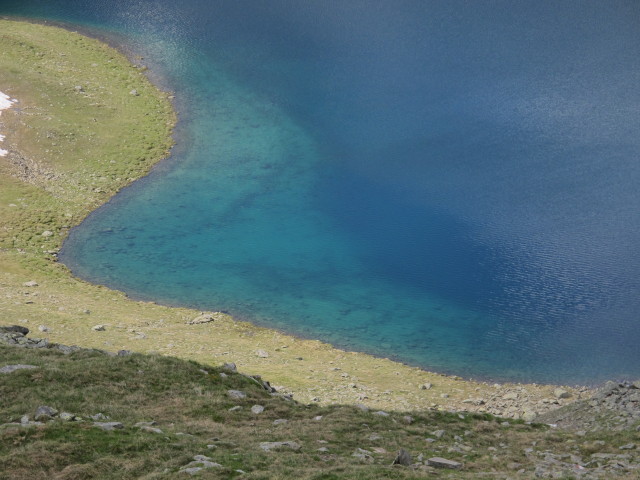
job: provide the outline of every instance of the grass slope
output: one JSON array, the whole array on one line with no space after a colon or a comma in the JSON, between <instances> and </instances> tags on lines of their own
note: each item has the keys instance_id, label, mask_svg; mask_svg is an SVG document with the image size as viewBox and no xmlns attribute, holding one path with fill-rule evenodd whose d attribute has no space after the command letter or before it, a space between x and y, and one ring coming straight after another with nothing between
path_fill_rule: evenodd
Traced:
<instances>
[{"instance_id":1,"label":"grass slope","mask_svg":"<svg viewBox=\"0 0 640 480\"><path fill-rule=\"evenodd\" d=\"M436 470L421 464L414 468L391 465L400 447L409 451L415 462L441 456L465 463L461 471L437 470L439 478L478 478L482 472L492 472L491 478L504 478L524 469L517 478L532 478L538 456L525 454L527 449L587 456L595 451L592 442L606 440L608 445L596 447L599 452L620 453L617 446L637 439L637 432L619 432L612 436L602 432L584 436L552 430L546 425L528 425L518 421L506 422L488 415L429 412L399 413L389 412L388 417L350 406L303 405L266 391L250 378L218 368L162 356L135 354L116 358L97 351L79 351L68 355L52 350L1 346L2 364L27 364L39 367L2 375L0 383L0 422L18 422L25 413L32 416L38 406L45 405L80 416L84 420L67 422L55 419L40 426L26 427L8 425L0 427L0 479L184 478L189 476L179 470L201 454L222 466L201 471L197 478L298 479L410 479L436 475ZM104 431L94 426L90 416L99 412L125 425L122 430ZM267 453L260 448L260 442L295 441L302 447L297 451L285 448ZM155 421L162 433L154 433L135 427L136 422ZM246 392L246 399L234 400L227 393L230 389ZM264 405L263 413L252 414L252 405ZM366 449L365 459L352 455Z\"/></svg>"}]
</instances>

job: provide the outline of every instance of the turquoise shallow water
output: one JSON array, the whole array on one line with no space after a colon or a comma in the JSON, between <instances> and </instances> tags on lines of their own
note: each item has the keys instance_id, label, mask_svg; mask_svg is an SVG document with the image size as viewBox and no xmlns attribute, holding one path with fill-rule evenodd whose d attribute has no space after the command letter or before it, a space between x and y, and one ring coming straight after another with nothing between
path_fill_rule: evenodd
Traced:
<instances>
[{"instance_id":1,"label":"turquoise shallow water","mask_svg":"<svg viewBox=\"0 0 640 480\"><path fill-rule=\"evenodd\" d=\"M639 241L640 66L640 7L634 2L363 2L307 4L287 1L116 2L107 8L89 0L0 2L0 13L34 16L81 24L117 37L145 56L176 92L181 118L174 155L147 177L123 192L71 233L60 257L80 277L126 291L134 297L228 312L250 321L436 370L475 377L546 382L595 382L608 378L628 378L640 375L638 274L640 270Z\"/></svg>"}]
</instances>

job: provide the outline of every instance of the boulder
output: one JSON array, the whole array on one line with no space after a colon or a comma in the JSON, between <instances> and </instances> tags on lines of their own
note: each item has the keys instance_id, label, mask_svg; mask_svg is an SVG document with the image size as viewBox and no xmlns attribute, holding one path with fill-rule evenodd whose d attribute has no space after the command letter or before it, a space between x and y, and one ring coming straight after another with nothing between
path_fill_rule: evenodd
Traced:
<instances>
[{"instance_id":1,"label":"boulder","mask_svg":"<svg viewBox=\"0 0 640 480\"><path fill-rule=\"evenodd\" d=\"M432 457L427 460L427 465L437 468L452 469L458 470L462 468L463 464L459 462L450 460L444 458L438 457Z\"/></svg>"},{"instance_id":2,"label":"boulder","mask_svg":"<svg viewBox=\"0 0 640 480\"><path fill-rule=\"evenodd\" d=\"M258 445L261 449L267 452L272 452L270 451L284 448L296 451L301 449L301 445L294 441L282 441L280 442L262 442Z\"/></svg>"},{"instance_id":3,"label":"boulder","mask_svg":"<svg viewBox=\"0 0 640 480\"><path fill-rule=\"evenodd\" d=\"M413 462L411 456L408 451L404 449L400 449L397 455L392 463L392 465L396 465L411 466Z\"/></svg>"},{"instance_id":4,"label":"boulder","mask_svg":"<svg viewBox=\"0 0 640 480\"><path fill-rule=\"evenodd\" d=\"M228 390L227 393L229 397L235 400L239 400L244 399L248 396L244 392L237 390Z\"/></svg>"},{"instance_id":5,"label":"boulder","mask_svg":"<svg viewBox=\"0 0 640 480\"><path fill-rule=\"evenodd\" d=\"M213 314L209 313L203 313L198 316L187 322L185 322L189 325L194 325L201 324L210 323L215 321L215 318Z\"/></svg>"},{"instance_id":6,"label":"boulder","mask_svg":"<svg viewBox=\"0 0 640 480\"><path fill-rule=\"evenodd\" d=\"M36 421L45 421L49 420L58 415L59 411L54 408L49 406L39 406L36 410L34 417Z\"/></svg>"},{"instance_id":7,"label":"boulder","mask_svg":"<svg viewBox=\"0 0 640 480\"><path fill-rule=\"evenodd\" d=\"M18 333L23 335L27 335L29 333L29 329L25 327L16 325L11 325L13 326L0 326L0 333Z\"/></svg>"},{"instance_id":8,"label":"boulder","mask_svg":"<svg viewBox=\"0 0 640 480\"><path fill-rule=\"evenodd\" d=\"M117 422L95 422L94 421L93 426L101 429L107 431L112 431L118 429L123 429L124 427L123 423Z\"/></svg>"}]
</instances>

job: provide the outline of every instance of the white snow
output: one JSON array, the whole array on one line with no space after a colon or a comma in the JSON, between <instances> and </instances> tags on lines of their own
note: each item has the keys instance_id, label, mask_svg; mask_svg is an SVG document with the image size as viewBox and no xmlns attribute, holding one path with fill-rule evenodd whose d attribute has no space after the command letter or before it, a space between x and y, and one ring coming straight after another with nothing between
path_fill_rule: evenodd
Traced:
<instances>
[{"instance_id":1,"label":"white snow","mask_svg":"<svg viewBox=\"0 0 640 480\"><path fill-rule=\"evenodd\" d=\"M2 111L11 107L16 100L12 99L7 95L0 91L0 116ZM0 156L6 156L8 153L8 151L0 148ZM4 141L5 136L0 133L0 142Z\"/></svg>"}]
</instances>

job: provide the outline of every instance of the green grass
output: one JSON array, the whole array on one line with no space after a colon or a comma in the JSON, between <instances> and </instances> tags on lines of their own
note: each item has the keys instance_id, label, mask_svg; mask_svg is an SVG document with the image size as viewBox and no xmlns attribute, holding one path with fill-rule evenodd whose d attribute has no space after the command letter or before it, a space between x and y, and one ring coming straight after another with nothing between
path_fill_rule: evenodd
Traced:
<instances>
[{"instance_id":1,"label":"green grass","mask_svg":"<svg viewBox=\"0 0 640 480\"><path fill-rule=\"evenodd\" d=\"M439 478L472 478L482 471L508 471L508 464L516 462L531 474L534 468L531 460L523 454L524 449L533 445L540 451L550 450L588 455L595 451L619 453L617 445L639 440L637 432L607 432L581 437L541 425L512 422L505 426L503 420L488 415L433 412L413 412L413 422L408 423L404 412L391 412L387 418L349 406L303 405L267 392L249 378L237 373L225 373L222 369L164 356L134 354L130 356L112 357L98 351L80 351L67 355L57 351L0 346L0 365L24 363L40 367L3 375L0 380L0 423L16 422L42 404L83 417L83 421L69 422L54 420L37 427L0 427L0 479L87 478L113 479L130 478L186 478L179 469L190 462L194 455L205 454L224 467L201 472L198 478L235 478L237 468L245 471L241 478L260 479L403 479L424 478L426 471L390 465L400 447L408 450L415 460L439 456L463 462L465 466L461 472L439 471ZM102 413L126 425L123 430L108 432L93 427L90 415ZM259 449L259 442L296 441L303 447L298 451L283 450L267 453ZM154 420L163 434L151 433L135 428L134 423ZM351 455L359 448L371 451L372 463L362 461ZM240 390L248 394L244 400L233 400L226 394L229 389ZM263 414L255 415L249 410L256 404L265 406ZM426 442L439 429L446 433L434 442ZM469 446L469 451L451 451L457 445ZM593 440L607 438L606 445L593 444ZM275 419L286 419L288 423L273 425ZM237 404L242 407L239 411L228 411Z\"/></svg>"}]
</instances>

